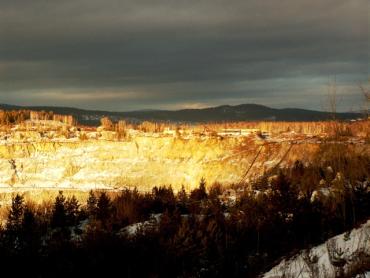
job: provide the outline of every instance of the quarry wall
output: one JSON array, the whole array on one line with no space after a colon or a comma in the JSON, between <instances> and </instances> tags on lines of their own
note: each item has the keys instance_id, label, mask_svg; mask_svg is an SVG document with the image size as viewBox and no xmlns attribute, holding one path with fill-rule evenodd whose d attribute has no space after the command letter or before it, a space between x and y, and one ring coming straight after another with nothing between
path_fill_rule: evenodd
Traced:
<instances>
[{"instance_id":1,"label":"quarry wall","mask_svg":"<svg viewBox=\"0 0 370 278\"><path fill-rule=\"evenodd\" d=\"M136 187L143 191L149 190L156 185L172 185L176 191L182 185L189 190L197 186L203 176L209 185L217 181L224 184L239 183L243 177L247 180L257 176L281 162L282 166L293 163L297 159L309 160L317 151L318 146L314 144L302 144L296 145L292 148L288 142L266 145L262 148L260 142L243 138L214 138L202 139L196 138L187 140L168 137L159 138L143 137L138 137L128 141L117 141L91 140L71 142L45 142L0 144L0 191L13 191L18 189L47 188L71 188L80 189ZM254 159L256 160L246 177L245 174Z\"/></svg>"}]
</instances>

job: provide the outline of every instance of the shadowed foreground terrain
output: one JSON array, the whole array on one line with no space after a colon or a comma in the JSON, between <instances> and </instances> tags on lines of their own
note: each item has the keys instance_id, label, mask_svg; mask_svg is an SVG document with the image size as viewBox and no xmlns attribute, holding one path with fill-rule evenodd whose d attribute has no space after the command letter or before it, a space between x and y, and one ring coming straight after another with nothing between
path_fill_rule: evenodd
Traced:
<instances>
[{"instance_id":1,"label":"shadowed foreground terrain","mask_svg":"<svg viewBox=\"0 0 370 278\"><path fill-rule=\"evenodd\" d=\"M370 216L370 158L367 152L357 152L345 144L322 144L311 163L305 164L298 160L290 167L282 167L268 171L254 182L225 187L220 184L207 184L203 178L198 187L188 192L183 187L175 194L171 187L154 187L152 191L144 193L129 189L110 193L103 191L91 191L86 201L80 202L73 196L66 197L61 191L55 199L37 204L19 194L13 195L11 207L0 232L0 256L3 272L11 271L17 274L25 271L28 277L114 277L118 276L129 277L255 277L269 270L284 256L290 257L305 248L320 244L331 237L350 230L367 221ZM329 256L328 264L335 269L333 276L320 273L320 277L352 277L370 269L368 249L358 246L357 264L353 264L347 257ZM293 272L292 277L298 276Z\"/></svg>"}]
</instances>

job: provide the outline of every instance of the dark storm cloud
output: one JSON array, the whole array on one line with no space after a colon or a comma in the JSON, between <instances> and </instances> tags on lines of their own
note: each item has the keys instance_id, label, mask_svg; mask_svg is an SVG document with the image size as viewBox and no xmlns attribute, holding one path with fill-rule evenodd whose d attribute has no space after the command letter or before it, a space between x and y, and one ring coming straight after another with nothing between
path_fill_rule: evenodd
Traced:
<instances>
[{"instance_id":1,"label":"dark storm cloud","mask_svg":"<svg viewBox=\"0 0 370 278\"><path fill-rule=\"evenodd\" d=\"M254 102L280 107L293 106L322 109L322 102L326 91L325 84L330 76L337 76L339 93L342 97L341 109L356 108L359 104L359 96L356 92L356 83L366 81L368 76L368 4L366 0L328 0L298 1L294 0L240 1L221 0L101 1L91 0L57 1L10 1L0 0L0 101L22 104L42 104L67 105L117 110L128 110L146 108L167 108L194 107L228 103L232 104Z\"/></svg>"}]
</instances>

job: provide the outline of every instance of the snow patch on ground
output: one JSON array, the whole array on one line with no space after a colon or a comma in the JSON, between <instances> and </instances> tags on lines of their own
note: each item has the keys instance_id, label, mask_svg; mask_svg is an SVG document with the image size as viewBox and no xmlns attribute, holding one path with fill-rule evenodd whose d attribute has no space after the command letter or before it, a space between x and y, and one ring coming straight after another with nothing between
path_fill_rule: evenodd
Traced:
<instances>
[{"instance_id":1,"label":"snow patch on ground","mask_svg":"<svg viewBox=\"0 0 370 278\"><path fill-rule=\"evenodd\" d=\"M160 222L161 216L163 214L152 214L149 220L142 222L135 223L127 226L121 229L118 233L119 235L131 237L136 235L139 231L141 231L145 232L145 230L146 230L157 227L159 222Z\"/></svg>"}]
</instances>

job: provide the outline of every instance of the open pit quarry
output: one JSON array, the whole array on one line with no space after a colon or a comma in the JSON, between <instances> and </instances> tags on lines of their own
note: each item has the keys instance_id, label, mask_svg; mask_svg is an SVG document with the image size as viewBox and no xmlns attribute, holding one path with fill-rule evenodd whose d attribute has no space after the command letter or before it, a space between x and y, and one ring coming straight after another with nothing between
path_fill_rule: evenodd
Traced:
<instances>
[{"instance_id":1,"label":"open pit quarry","mask_svg":"<svg viewBox=\"0 0 370 278\"><path fill-rule=\"evenodd\" d=\"M184 139L169 137L151 137L139 136L126 141L92 140L56 140L28 142L9 142L0 144L0 192L7 192L38 189L76 189L80 190L101 189L118 189L126 187L136 187L141 191L146 191L157 185L172 185L175 190L184 185L186 189L190 190L198 185L202 177L206 179L207 184L218 182L224 184L230 184L249 180L276 166L285 166L293 163L298 159L308 161L314 156L318 149L318 144L301 142L293 145L291 141L269 142L248 137L226 138L200 138Z\"/></svg>"}]
</instances>

